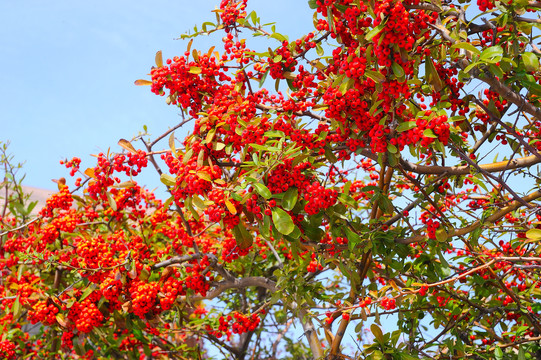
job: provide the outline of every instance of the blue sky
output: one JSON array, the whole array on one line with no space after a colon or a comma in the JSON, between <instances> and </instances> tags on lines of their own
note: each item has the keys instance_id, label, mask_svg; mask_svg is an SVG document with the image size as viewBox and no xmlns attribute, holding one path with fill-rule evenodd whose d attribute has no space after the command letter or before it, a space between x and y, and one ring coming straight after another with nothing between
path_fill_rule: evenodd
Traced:
<instances>
[{"instance_id":1,"label":"blue sky","mask_svg":"<svg viewBox=\"0 0 541 360\"><path fill-rule=\"evenodd\" d=\"M157 136L179 121L178 109L166 105L164 99L151 93L148 87L138 87L133 84L135 79L146 78L157 50L162 50L165 58L172 57L185 51L187 41L174 40L195 25L214 20L215 16L210 11L219 5L219 0L184 1L180 0L157 2L116 0L112 2L100 0L91 2L57 1L48 2L32 0L21 2L2 0L0 4L0 45L3 53L0 59L0 103L2 114L0 118L0 142L11 141L10 151L18 161L25 161L26 185L44 188L56 188L50 180L68 175L59 163L61 159L77 156L83 158L82 168L94 165L90 154L108 150L121 151L116 142L121 138L130 139L147 125L150 133ZM312 22L312 11L305 0L279 1L250 0L249 11L256 10L263 22L277 22L277 30L294 38L309 30ZM217 37L207 37L196 40L193 47L206 51L210 46L222 44ZM140 181L152 188L160 185L154 173L147 171Z\"/></svg>"}]
</instances>

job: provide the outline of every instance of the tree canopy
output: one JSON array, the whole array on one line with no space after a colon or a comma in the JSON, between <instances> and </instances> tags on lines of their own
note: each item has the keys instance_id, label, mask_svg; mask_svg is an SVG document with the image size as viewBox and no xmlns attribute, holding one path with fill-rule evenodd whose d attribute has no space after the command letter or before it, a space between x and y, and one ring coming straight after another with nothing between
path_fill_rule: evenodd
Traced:
<instances>
[{"instance_id":1,"label":"tree canopy","mask_svg":"<svg viewBox=\"0 0 541 360\"><path fill-rule=\"evenodd\" d=\"M0 357L6 359L375 359L541 359L541 189L541 100L539 34L541 1L309 0L307 6L314 10L313 26L299 39L291 39L267 18L250 10L247 0L224 0L192 31L181 36L187 51L165 60L159 50L148 78L134 83L147 86L181 114L181 121L159 136L150 136L146 128L130 140L121 139L111 151L96 155L96 163L83 166L79 157L63 161L71 176L57 180L58 190L36 216L21 186L19 169L4 143L0 159L5 170L0 218ZM136 180L142 170L156 173L170 197L159 199ZM216 46L198 50L197 38L210 35Z\"/></svg>"}]
</instances>

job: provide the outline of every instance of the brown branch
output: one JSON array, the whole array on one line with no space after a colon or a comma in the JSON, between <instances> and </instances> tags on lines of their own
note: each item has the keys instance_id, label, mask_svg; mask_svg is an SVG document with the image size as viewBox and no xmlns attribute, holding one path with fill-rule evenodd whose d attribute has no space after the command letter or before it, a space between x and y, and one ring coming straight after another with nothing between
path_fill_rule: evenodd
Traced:
<instances>
[{"instance_id":1,"label":"brown branch","mask_svg":"<svg viewBox=\"0 0 541 360\"><path fill-rule=\"evenodd\" d=\"M323 358L324 354L322 347L315 328L305 309L300 309L298 316L301 322L304 331L304 335L305 335L308 341L312 354L313 359L316 360Z\"/></svg>"},{"instance_id":2,"label":"brown branch","mask_svg":"<svg viewBox=\"0 0 541 360\"><path fill-rule=\"evenodd\" d=\"M419 174L443 174L445 173L449 175L466 175L471 173L471 167L467 165L449 167L441 166L429 166L416 164L402 159L400 163L405 170ZM529 167L539 163L541 163L541 159L535 155L531 155L529 156L517 159L503 161L494 163L482 164L478 165L482 170L490 173Z\"/></svg>"},{"instance_id":3,"label":"brown branch","mask_svg":"<svg viewBox=\"0 0 541 360\"><path fill-rule=\"evenodd\" d=\"M196 259L200 256L197 255L184 255L186 256L174 257L169 259L155 264L152 267L152 269L157 269L175 264L179 264Z\"/></svg>"},{"instance_id":4,"label":"brown branch","mask_svg":"<svg viewBox=\"0 0 541 360\"><path fill-rule=\"evenodd\" d=\"M259 287L267 289L273 292L277 291L276 284L271 280L264 277L258 277L255 276L251 277L240 278L235 278L232 280L226 280L218 282L213 284L215 288L209 292L208 292L206 296L202 296L198 295L187 298L183 296L179 298L181 302L188 300L192 301L208 300L216 298L220 295L225 291L229 289L240 289L250 287Z\"/></svg>"},{"instance_id":5,"label":"brown branch","mask_svg":"<svg viewBox=\"0 0 541 360\"><path fill-rule=\"evenodd\" d=\"M450 231L448 239L454 236L460 236L465 235L471 232L480 227L484 223L495 223L507 214L517 209L521 206L521 202L515 200L507 206L490 216L483 222L480 220L475 221L474 223L468 226ZM412 237L404 239L396 239L395 242L403 244L408 244L425 241L428 239L425 235L417 235ZM523 201L528 202L541 198L541 191L538 190L522 198Z\"/></svg>"}]
</instances>

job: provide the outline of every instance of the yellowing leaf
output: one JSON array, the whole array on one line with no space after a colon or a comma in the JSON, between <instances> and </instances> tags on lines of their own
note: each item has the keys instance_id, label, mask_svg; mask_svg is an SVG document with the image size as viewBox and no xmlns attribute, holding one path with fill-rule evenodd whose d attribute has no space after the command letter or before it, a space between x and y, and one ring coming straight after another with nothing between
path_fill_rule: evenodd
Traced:
<instances>
[{"instance_id":1,"label":"yellowing leaf","mask_svg":"<svg viewBox=\"0 0 541 360\"><path fill-rule=\"evenodd\" d=\"M449 235L446 229L442 226L441 226L435 231L436 240L440 242L443 242L447 240Z\"/></svg>"},{"instance_id":2,"label":"yellowing leaf","mask_svg":"<svg viewBox=\"0 0 541 360\"><path fill-rule=\"evenodd\" d=\"M443 87L443 83L439 75L431 58L427 57L425 60L425 76L428 82L433 86L436 91L440 91Z\"/></svg>"},{"instance_id":3,"label":"yellowing leaf","mask_svg":"<svg viewBox=\"0 0 541 360\"><path fill-rule=\"evenodd\" d=\"M480 55L481 53L476 47L469 43L465 42L458 42L451 46L452 49L454 49L458 48L463 49L469 51L476 55Z\"/></svg>"},{"instance_id":4,"label":"yellowing leaf","mask_svg":"<svg viewBox=\"0 0 541 360\"><path fill-rule=\"evenodd\" d=\"M155 57L155 61L158 68L163 66L162 50L161 52L161 50L157 52Z\"/></svg>"},{"instance_id":5,"label":"yellowing leaf","mask_svg":"<svg viewBox=\"0 0 541 360\"><path fill-rule=\"evenodd\" d=\"M214 136L216 132L216 128L211 128L207 134L206 139L205 139L207 144L211 143Z\"/></svg>"},{"instance_id":6,"label":"yellowing leaf","mask_svg":"<svg viewBox=\"0 0 541 360\"><path fill-rule=\"evenodd\" d=\"M130 188L135 186L137 182L129 180L131 181L129 181L123 182L115 185L112 187L117 188Z\"/></svg>"},{"instance_id":7,"label":"yellowing leaf","mask_svg":"<svg viewBox=\"0 0 541 360\"><path fill-rule=\"evenodd\" d=\"M541 229L531 229L526 232L526 237L529 239L534 240L536 241L541 240Z\"/></svg>"},{"instance_id":8,"label":"yellowing leaf","mask_svg":"<svg viewBox=\"0 0 541 360\"><path fill-rule=\"evenodd\" d=\"M169 141L169 146L173 154L175 154L176 153L175 142L174 132L170 134Z\"/></svg>"},{"instance_id":9,"label":"yellowing leaf","mask_svg":"<svg viewBox=\"0 0 541 360\"><path fill-rule=\"evenodd\" d=\"M170 175L162 173L160 177L160 181L167 186L174 186L176 185L176 181L174 177Z\"/></svg>"},{"instance_id":10,"label":"yellowing leaf","mask_svg":"<svg viewBox=\"0 0 541 360\"><path fill-rule=\"evenodd\" d=\"M138 86L145 86L152 85L152 81L141 79L139 79L135 81L134 84Z\"/></svg>"},{"instance_id":11,"label":"yellowing leaf","mask_svg":"<svg viewBox=\"0 0 541 360\"><path fill-rule=\"evenodd\" d=\"M204 171L200 171L196 173L197 176L202 179L211 182L212 180L210 174Z\"/></svg>"},{"instance_id":12,"label":"yellowing leaf","mask_svg":"<svg viewBox=\"0 0 541 360\"><path fill-rule=\"evenodd\" d=\"M201 68L196 66L191 66L193 67L190 67L189 73L196 74L200 74L202 72Z\"/></svg>"},{"instance_id":13,"label":"yellowing leaf","mask_svg":"<svg viewBox=\"0 0 541 360\"><path fill-rule=\"evenodd\" d=\"M106 194L110 207L113 211L117 211L118 210L116 201L115 200L111 193L107 192Z\"/></svg>"},{"instance_id":14,"label":"yellowing leaf","mask_svg":"<svg viewBox=\"0 0 541 360\"><path fill-rule=\"evenodd\" d=\"M234 205L226 198L224 201L226 206L230 213L234 215L237 214L237 211Z\"/></svg>"},{"instance_id":15,"label":"yellowing leaf","mask_svg":"<svg viewBox=\"0 0 541 360\"><path fill-rule=\"evenodd\" d=\"M118 142L118 145L133 154L136 154L137 152L130 142L124 139L120 139Z\"/></svg>"}]
</instances>

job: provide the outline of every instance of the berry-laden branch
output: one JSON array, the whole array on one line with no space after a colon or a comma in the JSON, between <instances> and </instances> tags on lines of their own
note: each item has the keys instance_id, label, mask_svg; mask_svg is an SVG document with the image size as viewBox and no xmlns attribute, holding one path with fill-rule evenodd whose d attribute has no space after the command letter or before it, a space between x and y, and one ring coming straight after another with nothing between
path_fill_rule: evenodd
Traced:
<instances>
[{"instance_id":1,"label":"berry-laden branch","mask_svg":"<svg viewBox=\"0 0 541 360\"><path fill-rule=\"evenodd\" d=\"M380 359L390 355L401 359L534 358L539 352L541 297L541 214L539 210L541 145L541 62L535 41L539 2L464 0L444 2L411 0L309 0L307 6L312 22L297 39L281 33L279 23L268 25L264 15L252 11L248 0L219 0L217 9L191 33L181 36L186 51L166 57L158 50L148 80L136 80L135 85L146 85L180 113L182 120L155 138L146 130L128 141L124 139L83 167L80 157L62 161L71 176L57 180L58 188L35 218L4 146L1 161L8 173L0 187L5 199L0 220L0 358L154 359L223 357L241 360L249 358ZM169 196L163 200L139 182L149 163ZM211 48L195 48L194 37L209 36Z\"/></svg>"}]
</instances>

